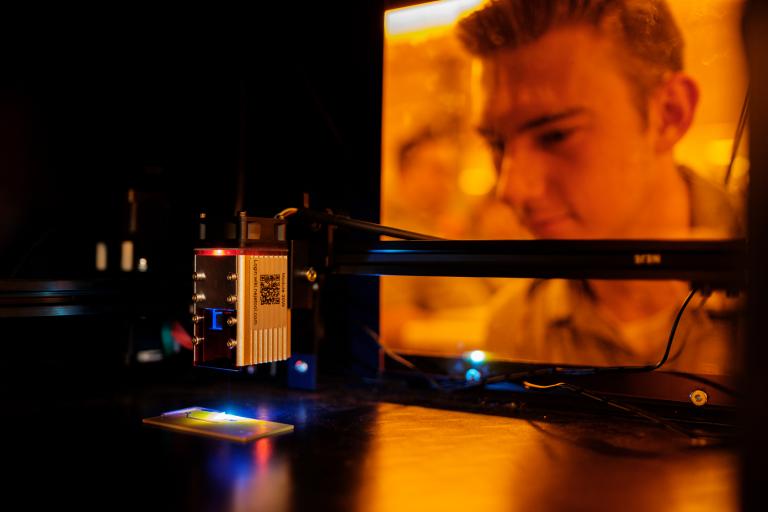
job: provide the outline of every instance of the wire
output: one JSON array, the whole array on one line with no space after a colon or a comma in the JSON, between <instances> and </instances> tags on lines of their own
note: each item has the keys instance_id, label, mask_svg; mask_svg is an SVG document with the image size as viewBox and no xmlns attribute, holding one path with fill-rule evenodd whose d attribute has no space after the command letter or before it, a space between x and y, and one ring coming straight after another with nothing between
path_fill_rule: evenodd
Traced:
<instances>
[{"instance_id":1,"label":"wire","mask_svg":"<svg viewBox=\"0 0 768 512\"><path fill-rule=\"evenodd\" d=\"M297 212L316 222L363 231L405 240L443 240L442 238L392 227L370 222L354 219L347 217L330 213L319 212L311 209L302 209Z\"/></svg>"},{"instance_id":2,"label":"wire","mask_svg":"<svg viewBox=\"0 0 768 512\"><path fill-rule=\"evenodd\" d=\"M737 125L736 133L735 134L730 158L724 179L724 185L728 185L731 177L733 168L743 134L749 115L749 106L750 90L747 88L739 119Z\"/></svg>"},{"instance_id":3,"label":"wire","mask_svg":"<svg viewBox=\"0 0 768 512\"><path fill-rule=\"evenodd\" d=\"M432 376L420 369L414 364L383 344L380 339L380 335L364 324L361 328L366 332L382 351L396 361L410 369L428 381L433 388L440 390L446 389L438 383Z\"/></svg>"},{"instance_id":4,"label":"wire","mask_svg":"<svg viewBox=\"0 0 768 512\"><path fill-rule=\"evenodd\" d=\"M564 386L567 384L564 382L559 382L554 384L546 385L538 385L527 381L523 381L523 385L527 388L544 389L549 389Z\"/></svg>"},{"instance_id":5,"label":"wire","mask_svg":"<svg viewBox=\"0 0 768 512\"><path fill-rule=\"evenodd\" d=\"M634 415L677 434L687 437L697 444L705 441L699 434L681 428L669 421L647 411L606 397L596 393L565 382L559 382L551 384L538 384L522 379L523 386L528 389L550 390L560 388L590 399L603 403L611 407ZM381 343L379 335L368 326L362 325L364 331L369 335L382 351L420 376L427 380L434 389L442 391L452 391L438 383L435 379L412 363ZM528 372L529 375L536 372Z\"/></svg>"},{"instance_id":6,"label":"wire","mask_svg":"<svg viewBox=\"0 0 768 512\"><path fill-rule=\"evenodd\" d=\"M682 315L690 302L698 290L697 286L693 287L678 310L669 334L668 341L661 359L656 364L637 366L586 367L549 367L513 373L501 374L487 377L476 382L467 384L466 388L482 386L493 383L522 381L531 377L553 375L564 375L577 376L616 373L650 372L659 369L667 362Z\"/></svg>"},{"instance_id":7,"label":"wire","mask_svg":"<svg viewBox=\"0 0 768 512\"><path fill-rule=\"evenodd\" d=\"M275 215L275 219L282 220L291 215L297 214L298 210L297 208L286 208L282 210L282 211Z\"/></svg>"},{"instance_id":8,"label":"wire","mask_svg":"<svg viewBox=\"0 0 768 512\"><path fill-rule=\"evenodd\" d=\"M692 288L680 307L673 323L669 336L665 351L661 359L655 365L639 366L624 366L596 368L596 373L617 372L636 372L653 371L662 367L668 359L679 323L686 308L698 290L697 286Z\"/></svg>"},{"instance_id":9,"label":"wire","mask_svg":"<svg viewBox=\"0 0 768 512\"><path fill-rule=\"evenodd\" d=\"M458 389L463 390L485 386L489 384L504 382L525 382L531 377L558 375L580 376L613 373L651 372L661 368L668 359L682 315L697 291L695 286L687 296L679 309L672 326L664 354L658 362L652 365L638 366L588 367L548 367L512 373L508 373L489 376L474 382L467 383ZM419 374L426 379L437 389L446 390L444 386L440 385L434 378L418 368L412 363L381 343L378 334L367 326L362 326L366 332L388 356ZM713 387L734 395L735 391L714 383ZM565 385L565 383L558 383L550 387L555 387ZM683 372L676 372L679 376L684 376Z\"/></svg>"},{"instance_id":10,"label":"wire","mask_svg":"<svg viewBox=\"0 0 768 512\"><path fill-rule=\"evenodd\" d=\"M596 393L565 382L561 382L549 385L538 385L527 381L523 381L524 386L528 388L541 389L546 390L556 388L561 388L585 397L605 404L609 406L637 416L649 421L656 425L678 434L682 435L696 442L702 442L702 437L698 434L679 427L673 423L647 411L606 397Z\"/></svg>"},{"instance_id":11,"label":"wire","mask_svg":"<svg viewBox=\"0 0 768 512\"><path fill-rule=\"evenodd\" d=\"M707 385L732 397L736 398L740 398L741 394L736 390L712 380L692 373L677 371L668 371L667 373L689 380L695 381Z\"/></svg>"}]
</instances>

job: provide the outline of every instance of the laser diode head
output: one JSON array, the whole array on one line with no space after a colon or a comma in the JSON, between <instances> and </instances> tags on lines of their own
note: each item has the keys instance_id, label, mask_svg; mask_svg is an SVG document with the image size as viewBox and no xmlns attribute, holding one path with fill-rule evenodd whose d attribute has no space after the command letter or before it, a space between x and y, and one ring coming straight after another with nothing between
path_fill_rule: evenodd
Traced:
<instances>
[{"instance_id":1,"label":"laser diode head","mask_svg":"<svg viewBox=\"0 0 768 512\"><path fill-rule=\"evenodd\" d=\"M285 238L285 222L276 219L249 217L243 211L234 222L227 222L214 226L205 215L201 215L200 228L201 248L195 248L193 281L192 310L194 357L194 365L230 369L237 369L256 364L285 360L290 357L290 311L288 305L288 245Z\"/></svg>"}]
</instances>

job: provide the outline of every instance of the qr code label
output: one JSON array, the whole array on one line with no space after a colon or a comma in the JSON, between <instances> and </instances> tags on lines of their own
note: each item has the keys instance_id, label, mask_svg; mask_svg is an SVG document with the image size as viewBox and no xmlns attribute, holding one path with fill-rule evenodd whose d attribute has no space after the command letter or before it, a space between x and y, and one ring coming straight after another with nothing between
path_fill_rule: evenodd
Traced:
<instances>
[{"instance_id":1,"label":"qr code label","mask_svg":"<svg viewBox=\"0 0 768 512\"><path fill-rule=\"evenodd\" d=\"M280 286L281 282L279 274L264 274L259 276L260 278L260 305L278 305L281 303L280 298Z\"/></svg>"}]
</instances>

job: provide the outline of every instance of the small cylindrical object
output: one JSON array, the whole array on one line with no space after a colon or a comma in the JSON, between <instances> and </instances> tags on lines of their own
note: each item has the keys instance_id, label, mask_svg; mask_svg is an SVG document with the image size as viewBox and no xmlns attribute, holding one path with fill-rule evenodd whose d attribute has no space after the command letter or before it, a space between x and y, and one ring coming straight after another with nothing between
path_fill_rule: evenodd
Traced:
<instances>
[{"instance_id":1,"label":"small cylindrical object","mask_svg":"<svg viewBox=\"0 0 768 512\"><path fill-rule=\"evenodd\" d=\"M194 324L199 323L204 317L200 315L193 315L191 319Z\"/></svg>"},{"instance_id":2,"label":"small cylindrical object","mask_svg":"<svg viewBox=\"0 0 768 512\"><path fill-rule=\"evenodd\" d=\"M305 271L305 278L306 278L308 282L313 283L316 281L317 277L317 273L315 269L311 267Z\"/></svg>"},{"instance_id":3,"label":"small cylindrical object","mask_svg":"<svg viewBox=\"0 0 768 512\"><path fill-rule=\"evenodd\" d=\"M228 295L226 299L227 303L232 304L236 303L237 301L237 296L235 295Z\"/></svg>"},{"instance_id":4,"label":"small cylindrical object","mask_svg":"<svg viewBox=\"0 0 768 512\"><path fill-rule=\"evenodd\" d=\"M196 337L192 337L192 344L196 346L204 342L204 338L202 337L195 336Z\"/></svg>"},{"instance_id":5,"label":"small cylindrical object","mask_svg":"<svg viewBox=\"0 0 768 512\"><path fill-rule=\"evenodd\" d=\"M233 326L237 324L237 318L235 317L228 317L226 321L226 324L229 326Z\"/></svg>"},{"instance_id":6,"label":"small cylindrical object","mask_svg":"<svg viewBox=\"0 0 768 512\"><path fill-rule=\"evenodd\" d=\"M229 281L233 281L237 280L237 274L233 272L231 272L227 274L226 279Z\"/></svg>"},{"instance_id":7,"label":"small cylindrical object","mask_svg":"<svg viewBox=\"0 0 768 512\"><path fill-rule=\"evenodd\" d=\"M122 242L121 247L121 270L125 272L129 272L133 270L134 248L133 241L127 240Z\"/></svg>"},{"instance_id":8,"label":"small cylindrical object","mask_svg":"<svg viewBox=\"0 0 768 512\"><path fill-rule=\"evenodd\" d=\"M237 341L234 339L229 339L227 343L227 347L230 349L234 349L237 345Z\"/></svg>"},{"instance_id":9,"label":"small cylindrical object","mask_svg":"<svg viewBox=\"0 0 768 512\"><path fill-rule=\"evenodd\" d=\"M107 244L103 242L98 242L96 245L96 269L99 271L105 271L107 268Z\"/></svg>"},{"instance_id":10,"label":"small cylindrical object","mask_svg":"<svg viewBox=\"0 0 768 512\"><path fill-rule=\"evenodd\" d=\"M193 281L202 281L206 279L206 275L205 272L199 271L201 272L195 271L197 272L193 272L192 277Z\"/></svg>"},{"instance_id":11,"label":"small cylindrical object","mask_svg":"<svg viewBox=\"0 0 768 512\"><path fill-rule=\"evenodd\" d=\"M205 240L207 236L206 223L206 219L207 215L204 213L200 213L199 216L199 239L201 240Z\"/></svg>"},{"instance_id":12,"label":"small cylindrical object","mask_svg":"<svg viewBox=\"0 0 768 512\"><path fill-rule=\"evenodd\" d=\"M192 299L193 302L198 303L196 302L201 302L205 300L205 294L201 292L193 294Z\"/></svg>"}]
</instances>

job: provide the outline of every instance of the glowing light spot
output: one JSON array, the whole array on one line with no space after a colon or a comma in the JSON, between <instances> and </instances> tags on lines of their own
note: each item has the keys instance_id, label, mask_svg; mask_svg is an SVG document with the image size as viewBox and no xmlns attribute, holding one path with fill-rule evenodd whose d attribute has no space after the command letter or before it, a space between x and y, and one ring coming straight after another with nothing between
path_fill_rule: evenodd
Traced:
<instances>
[{"instance_id":1,"label":"glowing light spot","mask_svg":"<svg viewBox=\"0 0 768 512\"><path fill-rule=\"evenodd\" d=\"M252 421L251 419L222 412L209 410L193 409L185 414L187 418L217 423L231 422L246 421Z\"/></svg>"},{"instance_id":2,"label":"glowing light spot","mask_svg":"<svg viewBox=\"0 0 768 512\"><path fill-rule=\"evenodd\" d=\"M443 0L424 4L391 10L385 14L385 28L387 36L410 34L431 29L448 27L452 26L461 15L480 4L483 0Z\"/></svg>"},{"instance_id":3,"label":"glowing light spot","mask_svg":"<svg viewBox=\"0 0 768 512\"><path fill-rule=\"evenodd\" d=\"M472 368L466 371L465 377L467 382L477 382L481 380L482 376L481 372L474 368Z\"/></svg>"},{"instance_id":4,"label":"glowing light spot","mask_svg":"<svg viewBox=\"0 0 768 512\"><path fill-rule=\"evenodd\" d=\"M294 364L294 367L297 372L302 374L307 372L309 367L309 365L305 362L301 360L297 360Z\"/></svg>"},{"instance_id":5,"label":"glowing light spot","mask_svg":"<svg viewBox=\"0 0 768 512\"><path fill-rule=\"evenodd\" d=\"M473 362L474 363L482 363L486 358L486 353L480 350L476 350L469 353L469 360Z\"/></svg>"}]
</instances>

